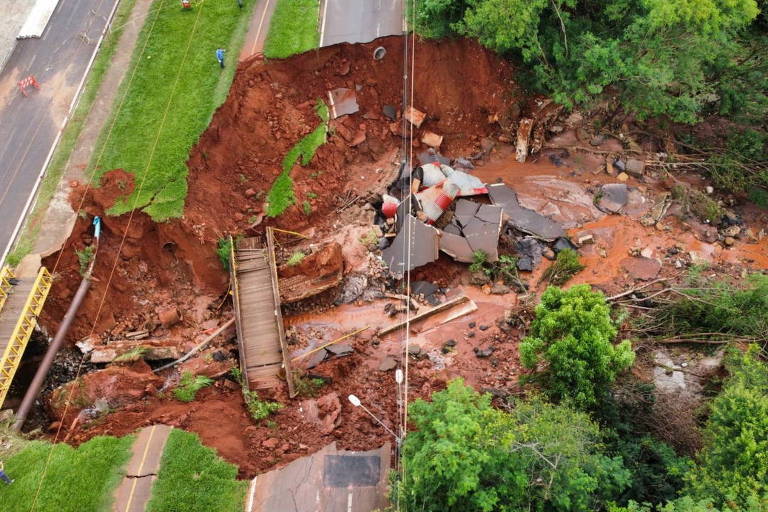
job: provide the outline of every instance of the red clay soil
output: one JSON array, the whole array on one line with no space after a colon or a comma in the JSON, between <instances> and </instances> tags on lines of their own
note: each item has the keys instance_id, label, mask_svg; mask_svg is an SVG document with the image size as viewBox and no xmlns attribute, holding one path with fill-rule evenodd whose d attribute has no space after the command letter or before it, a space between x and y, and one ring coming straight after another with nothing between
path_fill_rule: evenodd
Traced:
<instances>
[{"instance_id":1,"label":"red clay soil","mask_svg":"<svg viewBox=\"0 0 768 512\"><path fill-rule=\"evenodd\" d=\"M92 334L118 337L123 331L153 327L156 307L178 306L184 312L200 293L217 297L226 292L227 277L214 251L221 236L253 231L248 229L264 210L265 194L280 171L281 161L290 148L320 122L313 108L318 98L327 99L327 91L339 87L356 88L360 112L333 121L328 139L307 167L293 170L297 203L277 219L266 219L256 230L270 224L292 230L316 227L316 235L333 230L338 215L334 213L348 190L364 195L384 174L376 171L392 164L392 149L401 146L400 121L393 123L382 114L384 104L401 109L403 62L402 38L392 37L361 45L341 44L282 60L241 62L229 95L189 157L189 192L183 218L157 224L141 212L116 217L106 216L91 289L69 335L70 342ZM417 42L414 105L429 116L415 136L418 140L425 129L446 136L440 150L446 155L465 156L479 151L481 138L502 132L496 118L508 118L514 104L512 70L506 62L471 41ZM80 281L77 251L90 244L91 219L79 219L65 249L42 262L58 274L41 320L50 333L55 331ZM87 191L84 210L91 215L102 215L120 197L132 192L132 175L117 169L105 175L101 188ZM366 141L353 147L341 134L362 129L366 134ZM371 57L374 48L381 45L388 49L385 59L376 62ZM78 186L71 200L76 207L86 190ZM300 206L307 200L313 212L308 216Z\"/></svg>"},{"instance_id":2,"label":"red clay soil","mask_svg":"<svg viewBox=\"0 0 768 512\"><path fill-rule=\"evenodd\" d=\"M340 424L331 434L322 434L321 427L304 418L299 408L303 396L289 402L283 396L280 400L288 405L266 420L254 422L247 413L240 390L231 381L219 381L213 386L199 391L195 401L186 403L154 396L131 404L88 425L78 425L69 435L69 441L77 445L97 435L126 435L148 424L163 423L197 433L205 445L215 448L220 455L240 468L239 477L249 478L274 467L312 453L335 440L341 449L366 450L391 440L389 434L358 408L353 407L346 398L351 393L357 394L373 412L390 424L397 424L396 390L392 373L371 372L359 353L348 357L329 361L320 366L315 373L332 379L331 383L320 389L320 396L336 391L341 400ZM411 373L412 392L410 398L424 397L445 386L445 381L431 371L422 373L417 369ZM361 341L357 348L364 349Z\"/></svg>"}]
</instances>

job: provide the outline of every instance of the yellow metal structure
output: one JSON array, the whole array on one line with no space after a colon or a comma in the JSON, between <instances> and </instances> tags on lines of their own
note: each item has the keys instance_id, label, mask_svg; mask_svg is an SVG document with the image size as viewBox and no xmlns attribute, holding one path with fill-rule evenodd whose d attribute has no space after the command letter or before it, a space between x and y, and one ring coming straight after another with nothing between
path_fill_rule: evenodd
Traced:
<instances>
[{"instance_id":1,"label":"yellow metal structure","mask_svg":"<svg viewBox=\"0 0 768 512\"><path fill-rule=\"evenodd\" d=\"M12 286L10 282L10 279L15 277L10 267L5 265L0 272L0 311L5 304L5 303Z\"/></svg>"},{"instance_id":2,"label":"yellow metal structure","mask_svg":"<svg viewBox=\"0 0 768 512\"><path fill-rule=\"evenodd\" d=\"M42 309L51 287L53 279L51 275L45 267L41 267L8 343L0 361L0 409L3 404L25 349L37 322L37 318Z\"/></svg>"}]
</instances>

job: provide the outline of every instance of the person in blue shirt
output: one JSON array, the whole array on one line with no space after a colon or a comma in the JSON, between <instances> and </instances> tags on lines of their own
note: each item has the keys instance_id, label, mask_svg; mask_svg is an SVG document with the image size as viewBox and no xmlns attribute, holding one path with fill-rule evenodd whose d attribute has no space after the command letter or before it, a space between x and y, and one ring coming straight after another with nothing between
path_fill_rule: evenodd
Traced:
<instances>
[{"instance_id":1,"label":"person in blue shirt","mask_svg":"<svg viewBox=\"0 0 768 512\"><path fill-rule=\"evenodd\" d=\"M216 51L216 58L219 63L221 68L224 68L224 64L225 50L219 47Z\"/></svg>"},{"instance_id":2,"label":"person in blue shirt","mask_svg":"<svg viewBox=\"0 0 768 512\"><path fill-rule=\"evenodd\" d=\"M1 460L0 463L0 480L4 481L7 484L11 484L15 481L8 477L4 471L4 464Z\"/></svg>"}]
</instances>

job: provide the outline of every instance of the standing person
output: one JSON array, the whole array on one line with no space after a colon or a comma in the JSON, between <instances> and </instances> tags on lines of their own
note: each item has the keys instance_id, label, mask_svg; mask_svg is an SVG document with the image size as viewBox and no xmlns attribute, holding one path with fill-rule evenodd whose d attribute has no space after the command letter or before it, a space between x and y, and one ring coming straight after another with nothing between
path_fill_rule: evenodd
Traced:
<instances>
[{"instance_id":1,"label":"standing person","mask_svg":"<svg viewBox=\"0 0 768 512\"><path fill-rule=\"evenodd\" d=\"M0 480L2 480L7 484L11 484L15 481L8 477L4 471L4 465L3 461L0 461Z\"/></svg>"},{"instance_id":2,"label":"standing person","mask_svg":"<svg viewBox=\"0 0 768 512\"><path fill-rule=\"evenodd\" d=\"M224 68L224 64L225 50L219 47L216 51L216 58L219 63L221 68Z\"/></svg>"}]
</instances>

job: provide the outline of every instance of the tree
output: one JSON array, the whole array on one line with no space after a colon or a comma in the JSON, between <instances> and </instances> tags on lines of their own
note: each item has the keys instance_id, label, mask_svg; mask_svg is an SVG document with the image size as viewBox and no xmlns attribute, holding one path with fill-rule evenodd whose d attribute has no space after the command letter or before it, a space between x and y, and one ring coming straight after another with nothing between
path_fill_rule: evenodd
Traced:
<instances>
[{"instance_id":1,"label":"tree","mask_svg":"<svg viewBox=\"0 0 768 512\"><path fill-rule=\"evenodd\" d=\"M751 26L765 27L755 0L611 0L604 2L579 2L571 0L425 0L417 3L416 30L426 37L461 35L475 38L487 48L523 61L522 73L528 70L535 86L566 106L589 103L609 88L618 95L624 107L642 118L665 115L676 121L691 123L697 121L704 110L725 107L734 115L745 113L758 122L767 107L765 86L768 69L755 65L764 61L765 45L755 48L753 35L746 33Z\"/></svg>"},{"instance_id":2,"label":"tree","mask_svg":"<svg viewBox=\"0 0 768 512\"><path fill-rule=\"evenodd\" d=\"M706 444L700 455L700 462L697 468L689 474L687 493L699 499L711 499L718 505L733 504L746 508L750 501L761 497L768 506L768 427L768 368L756 358L758 347L754 346L747 354L732 354L728 360L729 377L721 393L714 399L705 429Z\"/></svg>"},{"instance_id":3,"label":"tree","mask_svg":"<svg viewBox=\"0 0 768 512\"><path fill-rule=\"evenodd\" d=\"M622 467L621 459L604 456L599 427L584 414L563 406L551 405L538 398L512 403L508 412L492 408L490 395L477 393L459 379L451 382L446 390L433 394L431 403L420 400L411 405L409 416L416 430L408 435L403 447L403 479L394 487L392 501L403 505L406 510L435 511L439 512L544 510L559 511L593 510L597 504L609 499L627 485L628 472Z\"/></svg>"},{"instance_id":4,"label":"tree","mask_svg":"<svg viewBox=\"0 0 768 512\"><path fill-rule=\"evenodd\" d=\"M607 392L609 386L620 372L630 367L634 361L634 353L627 339L616 346L611 343L618 332L610 317L610 310L602 293L592 291L588 285L579 285L566 290L550 286L543 294L528 336L524 338L520 346L521 361L525 367L533 369L544 363L539 372L545 394L556 400L568 400L578 407L590 408Z\"/></svg>"}]
</instances>

